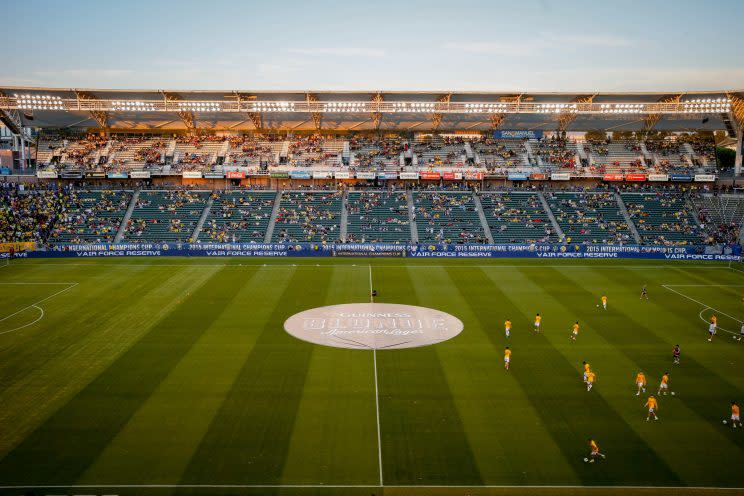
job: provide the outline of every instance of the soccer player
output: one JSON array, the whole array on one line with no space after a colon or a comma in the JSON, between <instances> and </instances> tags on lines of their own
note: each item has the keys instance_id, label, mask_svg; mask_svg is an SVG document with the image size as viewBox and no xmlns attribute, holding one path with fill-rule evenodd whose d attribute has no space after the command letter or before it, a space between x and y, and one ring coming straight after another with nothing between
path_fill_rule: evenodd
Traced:
<instances>
[{"instance_id":1,"label":"soccer player","mask_svg":"<svg viewBox=\"0 0 744 496\"><path fill-rule=\"evenodd\" d=\"M648 413L646 421L649 421L650 417L653 416L655 421L659 420L655 410L658 410L658 404L656 399L653 395L649 396L645 405L644 406L648 407Z\"/></svg>"},{"instance_id":2,"label":"soccer player","mask_svg":"<svg viewBox=\"0 0 744 496\"><path fill-rule=\"evenodd\" d=\"M587 382L587 376L591 369L590 365L585 361L583 361L583 370L584 368L583 375L583 381L585 385Z\"/></svg>"},{"instance_id":3,"label":"soccer player","mask_svg":"<svg viewBox=\"0 0 744 496\"><path fill-rule=\"evenodd\" d=\"M604 294L601 298L602 303L604 310L607 310L607 296L605 295Z\"/></svg>"},{"instance_id":4,"label":"soccer player","mask_svg":"<svg viewBox=\"0 0 744 496\"><path fill-rule=\"evenodd\" d=\"M636 381L638 388L636 395L637 396L639 396L641 392L645 392L646 382L645 374L641 371L640 370L637 374Z\"/></svg>"},{"instance_id":5,"label":"soccer player","mask_svg":"<svg viewBox=\"0 0 744 496\"><path fill-rule=\"evenodd\" d=\"M509 371L510 365L510 361L511 353L512 353L509 347L506 347L504 353L504 358L505 370Z\"/></svg>"},{"instance_id":6,"label":"soccer player","mask_svg":"<svg viewBox=\"0 0 744 496\"><path fill-rule=\"evenodd\" d=\"M732 401L731 404L731 415L732 427L735 428L737 427L737 422L739 427L743 427L742 426L740 418L740 411L739 407L736 402Z\"/></svg>"},{"instance_id":7,"label":"soccer player","mask_svg":"<svg viewBox=\"0 0 744 496\"><path fill-rule=\"evenodd\" d=\"M679 344L675 344L673 350L673 363L675 364L679 364L680 362L680 358L681 352Z\"/></svg>"},{"instance_id":8,"label":"soccer player","mask_svg":"<svg viewBox=\"0 0 744 496\"><path fill-rule=\"evenodd\" d=\"M661 396L663 391L664 396L668 394L668 392L669 372L665 372L662 377L657 396Z\"/></svg>"},{"instance_id":9,"label":"soccer player","mask_svg":"<svg viewBox=\"0 0 744 496\"><path fill-rule=\"evenodd\" d=\"M709 330L709 336L708 341L711 342L713 338L716 333L717 323L717 318L714 314L710 319Z\"/></svg>"},{"instance_id":10,"label":"soccer player","mask_svg":"<svg viewBox=\"0 0 744 496\"><path fill-rule=\"evenodd\" d=\"M591 371L589 371L586 376L587 376L586 382L587 386L587 391L591 390L595 381L596 377L595 373Z\"/></svg>"},{"instance_id":11,"label":"soccer player","mask_svg":"<svg viewBox=\"0 0 744 496\"><path fill-rule=\"evenodd\" d=\"M579 329L579 324L577 320L574 325L573 323L572 330L572 334L570 335L570 339L574 341L575 341L578 335Z\"/></svg>"},{"instance_id":12,"label":"soccer player","mask_svg":"<svg viewBox=\"0 0 744 496\"><path fill-rule=\"evenodd\" d=\"M647 290L647 286L644 284L642 287L640 299L644 299L648 300Z\"/></svg>"},{"instance_id":13,"label":"soccer player","mask_svg":"<svg viewBox=\"0 0 744 496\"><path fill-rule=\"evenodd\" d=\"M534 325L534 329L536 333L539 333L540 331L541 322L542 318L538 312L535 317Z\"/></svg>"},{"instance_id":14,"label":"soccer player","mask_svg":"<svg viewBox=\"0 0 744 496\"><path fill-rule=\"evenodd\" d=\"M590 462L588 463L594 463L596 458L601 456L602 460L606 458L604 454L600 453L598 445L595 440L589 438L588 441L591 450L590 455Z\"/></svg>"},{"instance_id":15,"label":"soccer player","mask_svg":"<svg viewBox=\"0 0 744 496\"><path fill-rule=\"evenodd\" d=\"M505 334L506 338L510 337L510 333L512 325L512 324L509 318L504 322Z\"/></svg>"},{"instance_id":16,"label":"soccer player","mask_svg":"<svg viewBox=\"0 0 744 496\"><path fill-rule=\"evenodd\" d=\"M740 334L737 339L739 341L741 341L744 336L744 323L743 323L740 330Z\"/></svg>"}]
</instances>

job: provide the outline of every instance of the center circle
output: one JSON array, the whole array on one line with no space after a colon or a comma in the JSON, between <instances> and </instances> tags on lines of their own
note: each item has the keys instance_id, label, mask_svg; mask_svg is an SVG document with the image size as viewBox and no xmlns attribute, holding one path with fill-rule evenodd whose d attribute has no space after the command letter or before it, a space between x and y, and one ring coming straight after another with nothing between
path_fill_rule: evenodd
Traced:
<instances>
[{"instance_id":1,"label":"center circle","mask_svg":"<svg viewBox=\"0 0 744 496\"><path fill-rule=\"evenodd\" d=\"M449 314L438 310L417 306L383 303L359 303L326 306L306 310L289 317L284 324L285 330L291 335L301 340L316 344L341 348L364 349L396 349L417 347L435 344L448 340L458 335L463 329L463 323L457 318Z\"/></svg>"}]
</instances>

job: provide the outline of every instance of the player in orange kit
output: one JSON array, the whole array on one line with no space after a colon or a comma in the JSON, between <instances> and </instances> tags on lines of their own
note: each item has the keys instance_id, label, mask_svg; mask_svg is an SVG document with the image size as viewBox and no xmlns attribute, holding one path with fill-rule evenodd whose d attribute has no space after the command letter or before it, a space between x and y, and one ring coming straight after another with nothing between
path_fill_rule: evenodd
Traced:
<instances>
[{"instance_id":1,"label":"player in orange kit","mask_svg":"<svg viewBox=\"0 0 744 496\"><path fill-rule=\"evenodd\" d=\"M570 337L571 340L575 341L578 335L579 329L579 324L577 320L574 325L573 323L571 334Z\"/></svg>"},{"instance_id":2,"label":"player in orange kit","mask_svg":"<svg viewBox=\"0 0 744 496\"><path fill-rule=\"evenodd\" d=\"M534 330L537 334L538 333L540 332L541 322L542 318L538 312L535 317L534 324Z\"/></svg>"},{"instance_id":3,"label":"player in orange kit","mask_svg":"<svg viewBox=\"0 0 744 496\"><path fill-rule=\"evenodd\" d=\"M590 370L587 374L587 378L586 382L587 386L587 391L590 391L593 387L596 377L595 373L591 371Z\"/></svg>"},{"instance_id":4,"label":"player in orange kit","mask_svg":"<svg viewBox=\"0 0 744 496\"><path fill-rule=\"evenodd\" d=\"M510 337L510 333L512 325L510 319L506 319L504 323L505 335L507 338Z\"/></svg>"},{"instance_id":5,"label":"player in orange kit","mask_svg":"<svg viewBox=\"0 0 744 496\"><path fill-rule=\"evenodd\" d=\"M732 400L731 405L731 414L732 428L736 428L738 422L738 427L742 427L740 416L740 410L738 404Z\"/></svg>"},{"instance_id":6,"label":"player in orange kit","mask_svg":"<svg viewBox=\"0 0 744 496\"><path fill-rule=\"evenodd\" d=\"M639 396L641 392L645 392L646 382L645 374L642 372L638 372L636 379L636 384L638 388L636 395L637 396Z\"/></svg>"},{"instance_id":7,"label":"player in orange kit","mask_svg":"<svg viewBox=\"0 0 744 496\"><path fill-rule=\"evenodd\" d=\"M658 403L655 397L653 395L649 396L645 405L644 406L648 407L648 413L646 421L649 421L650 417L653 416L655 421L658 421L659 419L656 413L658 409Z\"/></svg>"},{"instance_id":8,"label":"player in orange kit","mask_svg":"<svg viewBox=\"0 0 744 496\"><path fill-rule=\"evenodd\" d=\"M591 450L589 463L594 463L596 458L600 457L605 460L606 456L600 452L598 445L594 439L590 438L587 440Z\"/></svg>"},{"instance_id":9,"label":"player in orange kit","mask_svg":"<svg viewBox=\"0 0 744 496\"><path fill-rule=\"evenodd\" d=\"M665 372L662 377L661 381L657 395L657 396L661 396L662 394L666 395L668 394L669 378L669 372Z\"/></svg>"},{"instance_id":10,"label":"player in orange kit","mask_svg":"<svg viewBox=\"0 0 744 496\"><path fill-rule=\"evenodd\" d=\"M585 385L587 382L587 375L591 370L591 368L589 364L585 361L582 363L583 367L583 381Z\"/></svg>"},{"instance_id":11,"label":"player in orange kit","mask_svg":"<svg viewBox=\"0 0 744 496\"><path fill-rule=\"evenodd\" d=\"M709 336L708 341L711 342L717 330L717 319L716 315L712 315L710 319L709 330Z\"/></svg>"},{"instance_id":12,"label":"player in orange kit","mask_svg":"<svg viewBox=\"0 0 744 496\"><path fill-rule=\"evenodd\" d=\"M505 370L509 371L510 365L510 360L512 351L511 351L509 347L506 347L504 353L504 358Z\"/></svg>"}]
</instances>

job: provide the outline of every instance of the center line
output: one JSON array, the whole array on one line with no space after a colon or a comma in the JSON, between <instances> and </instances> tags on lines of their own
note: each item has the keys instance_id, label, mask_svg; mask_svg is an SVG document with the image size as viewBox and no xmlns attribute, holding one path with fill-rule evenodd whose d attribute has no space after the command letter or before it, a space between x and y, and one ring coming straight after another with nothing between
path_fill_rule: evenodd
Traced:
<instances>
[{"instance_id":1,"label":"center line","mask_svg":"<svg viewBox=\"0 0 744 496\"><path fill-rule=\"evenodd\" d=\"M381 448L381 439L380 416L379 399L378 376L377 369L376 346L373 350L374 375L375 391L376 417L377 429L378 460L379 472L379 485L384 486L383 473L382 455ZM370 302L374 303L373 289L372 270L371 264L369 264L369 278Z\"/></svg>"}]
</instances>

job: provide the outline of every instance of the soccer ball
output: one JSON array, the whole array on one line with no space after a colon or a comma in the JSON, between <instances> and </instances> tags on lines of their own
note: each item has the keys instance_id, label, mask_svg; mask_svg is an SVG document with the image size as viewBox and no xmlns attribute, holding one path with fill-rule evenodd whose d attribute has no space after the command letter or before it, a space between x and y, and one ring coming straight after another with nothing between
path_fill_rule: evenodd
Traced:
<instances>
[{"instance_id":1,"label":"soccer ball","mask_svg":"<svg viewBox=\"0 0 744 496\"><path fill-rule=\"evenodd\" d=\"M585 457L583 460L585 461L583 462L588 462L589 460L589 459Z\"/></svg>"},{"instance_id":2,"label":"soccer ball","mask_svg":"<svg viewBox=\"0 0 744 496\"><path fill-rule=\"evenodd\" d=\"M597 304L596 307L599 307L599 304Z\"/></svg>"},{"instance_id":3,"label":"soccer ball","mask_svg":"<svg viewBox=\"0 0 744 496\"><path fill-rule=\"evenodd\" d=\"M675 396L676 393L673 391L671 393L672 396Z\"/></svg>"},{"instance_id":4,"label":"soccer ball","mask_svg":"<svg viewBox=\"0 0 744 496\"><path fill-rule=\"evenodd\" d=\"M727 420L724 419L722 422L724 425L727 424Z\"/></svg>"}]
</instances>

